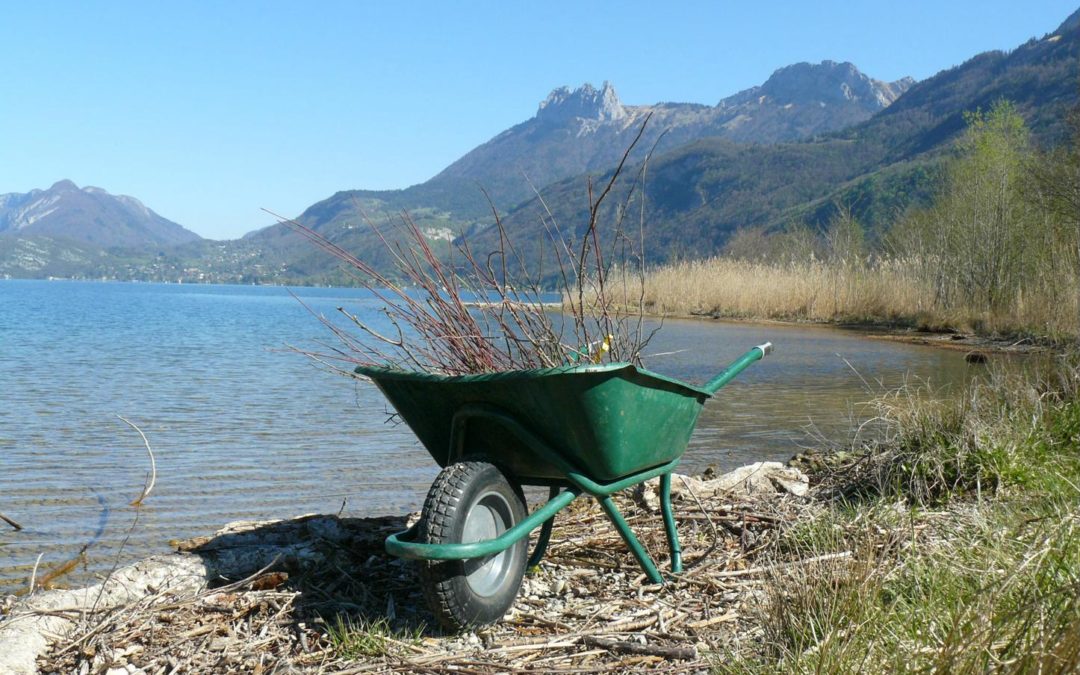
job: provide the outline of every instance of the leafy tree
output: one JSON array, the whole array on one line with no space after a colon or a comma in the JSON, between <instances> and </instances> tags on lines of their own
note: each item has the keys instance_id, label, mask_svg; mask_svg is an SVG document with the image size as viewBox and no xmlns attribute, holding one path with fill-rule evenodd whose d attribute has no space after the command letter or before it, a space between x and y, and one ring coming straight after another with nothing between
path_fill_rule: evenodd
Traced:
<instances>
[{"instance_id":1,"label":"leafy tree","mask_svg":"<svg viewBox=\"0 0 1080 675\"><path fill-rule=\"evenodd\" d=\"M1022 118L1011 103L999 100L987 113L976 112L967 115L968 128L958 145L960 156L949 166L944 196L934 208L938 227L944 228L946 250L950 253L961 295L970 305L985 311L1001 310L1012 301L1023 280L1025 258L1032 217L1031 208L1022 195L1023 171L1030 155L1029 135Z\"/></svg>"},{"instance_id":2,"label":"leafy tree","mask_svg":"<svg viewBox=\"0 0 1080 675\"><path fill-rule=\"evenodd\" d=\"M908 215L889 234L889 245L895 255L921 267L925 278L934 288L934 302L940 308L968 307L982 313L1000 311L1015 301L1018 292L1027 279L1037 241L1038 217L1024 193L1024 172L1031 156L1029 135L1022 118L1011 103L999 100L985 113L978 111L966 115L968 127L956 147L956 155L946 164L944 182L932 207Z\"/></svg>"}]
</instances>

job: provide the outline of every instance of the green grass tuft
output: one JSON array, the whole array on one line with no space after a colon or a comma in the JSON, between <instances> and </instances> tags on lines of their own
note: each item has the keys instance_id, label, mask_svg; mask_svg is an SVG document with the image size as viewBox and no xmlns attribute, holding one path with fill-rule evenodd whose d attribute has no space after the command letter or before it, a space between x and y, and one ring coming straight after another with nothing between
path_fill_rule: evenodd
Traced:
<instances>
[{"instance_id":1,"label":"green grass tuft","mask_svg":"<svg viewBox=\"0 0 1080 675\"><path fill-rule=\"evenodd\" d=\"M423 626L403 628L395 628L387 618L383 617L372 620L363 618L353 619L348 617L338 616L328 627L328 636L338 656L347 659L384 656L391 652L394 645L402 643L412 645L419 644L424 630Z\"/></svg>"}]
</instances>

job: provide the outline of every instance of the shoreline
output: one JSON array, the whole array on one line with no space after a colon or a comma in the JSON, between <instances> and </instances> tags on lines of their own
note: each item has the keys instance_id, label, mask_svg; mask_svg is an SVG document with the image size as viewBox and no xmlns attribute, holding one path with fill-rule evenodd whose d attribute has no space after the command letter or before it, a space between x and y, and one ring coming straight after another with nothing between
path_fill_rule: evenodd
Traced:
<instances>
[{"instance_id":1,"label":"shoreline","mask_svg":"<svg viewBox=\"0 0 1080 675\"><path fill-rule=\"evenodd\" d=\"M526 575L512 610L499 623L458 634L435 630L420 593L416 566L387 555L382 547L386 535L407 528L418 515L361 518L309 514L286 520L230 523L212 535L176 542L172 553L153 556L115 570L96 586L72 590L39 591L0 607L0 672L33 675L39 672L110 672L117 667L132 672L211 672L317 668L319 672L399 672L463 668L485 673L512 671L538 658L575 668L663 665L680 672L709 670L716 655L753 622L747 604L769 579L770 568L745 549L745 541L769 542L810 507L804 500L810 481L803 472L774 463L757 463L720 476L676 478L671 491L688 571L661 584L649 584L631 554L606 521L596 500L579 499L557 523L548 553L537 569ZM637 516L636 534L651 550L664 550L663 520L659 508L659 478L618 493L620 510Z\"/></svg>"},{"instance_id":2,"label":"shoreline","mask_svg":"<svg viewBox=\"0 0 1080 675\"><path fill-rule=\"evenodd\" d=\"M794 328L812 327L859 334L868 339L888 341L968 352L977 351L998 354L1032 354L1052 352L1059 350L1058 345L1050 341L1040 342L1027 337L1022 338L984 335L950 329L932 330L881 322L823 321L809 320L730 317L704 313L688 312L690 313L646 314L647 318L662 320L672 319L692 321L724 323L735 325L771 325Z\"/></svg>"},{"instance_id":3,"label":"shoreline","mask_svg":"<svg viewBox=\"0 0 1080 675\"><path fill-rule=\"evenodd\" d=\"M979 351L1000 354L1033 354L1059 351L1061 343L1049 339L1039 340L1028 337L983 335L973 332L947 328L934 330L894 322L882 321L819 320L790 318L786 319L729 316L715 313L691 310L663 314L647 311L643 312L643 318L661 321L671 319L704 322L719 322L737 325L774 325L792 327L817 327L861 334L865 338L964 351ZM335 286L315 284L274 283L241 284L233 283L192 281L190 285L205 286L224 286L278 288L305 288L354 290L362 288L355 286ZM57 282L178 285L175 282L126 279L42 278L13 278L0 280L40 282L44 281ZM538 303L546 309L561 310L563 303L546 301ZM495 304L483 301L467 301L465 306L483 306ZM637 309L629 308L628 313L636 313Z\"/></svg>"}]
</instances>

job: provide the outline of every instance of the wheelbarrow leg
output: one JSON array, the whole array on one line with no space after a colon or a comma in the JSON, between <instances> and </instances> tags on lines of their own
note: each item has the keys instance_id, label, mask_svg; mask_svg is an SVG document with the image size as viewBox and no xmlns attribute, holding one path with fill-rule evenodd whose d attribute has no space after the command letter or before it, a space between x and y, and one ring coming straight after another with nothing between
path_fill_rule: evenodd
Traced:
<instances>
[{"instance_id":1,"label":"wheelbarrow leg","mask_svg":"<svg viewBox=\"0 0 1080 675\"><path fill-rule=\"evenodd\" d=\"M654 564L641 544L631 530L610 496L597 497L598 501L624 541L633 554L651 582L661 584L663 580Z\"/></svg>"},{"instance_id":2,"label":"wheelbarrow leg","mask_svg":"<svg viewBox=\"0 0 1080 675\"><path fill-rule=\"evenodd\" d=\"M660 488L661 508L670 552L672 573L682 573L681 548L671 506L671 474L667 473L660 476Z\"/></svg>"},{"instance_id":3,"label":"wheelbarrow leg","mask_svg":"<svg viewBox=\"0 0 1080 675\"><path fill-rule=\"evenodd\" d=\"M537 540L534 550L527 563L527 569L532 569L539 565L546 552L552 531L555 516L553 514L549 519L544 522ZM553 486L549 488L549 501L557 497L560 491L559 487Z\"/></svg>"}]
</instances>

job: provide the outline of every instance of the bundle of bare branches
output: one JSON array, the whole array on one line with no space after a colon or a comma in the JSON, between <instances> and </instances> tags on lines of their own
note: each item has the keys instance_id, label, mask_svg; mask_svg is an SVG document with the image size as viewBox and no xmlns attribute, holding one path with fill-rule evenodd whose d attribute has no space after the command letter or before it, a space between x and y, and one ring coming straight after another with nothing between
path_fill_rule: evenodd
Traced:
<instances>
[{"instance_id":1,"label":"bundle of bare branches","mask_svg":"<svg viewBox=\"0 0 1080 675\"><path fill-rule=\"evenodd\" d=\"M584 362L640 362L641 353L654 332L645 331L643 320L644 276L644 201L641 188L647 159L631 180L624 180L629 156L645 131L646 119L616 168L598 191L588 183L589 219L584 228L564 233L545 204L541 225L556 267L554 287L543 285L544 246L539 247L538 259L529 260L512 242L494 205L494 251L476 252L464 235L459 235L446 254L436 252L422 230L404 212L396 233L389 235L371 222L367 222L394 262L394 272L382 271L300 221L281 219L321 249L343 262L348 273L383 304L381 326L343 308L338 309L360 333L320 317L339 340L328 352L302 351L342 370L349 364L453 375L555 367ZM635 200L641 207L637 232L631 235L624 226ZM556 308L543 300L555 293L562 299ZM603 208L617 193L619 203L612 208Z\"/></svg>"}]
</instances>

